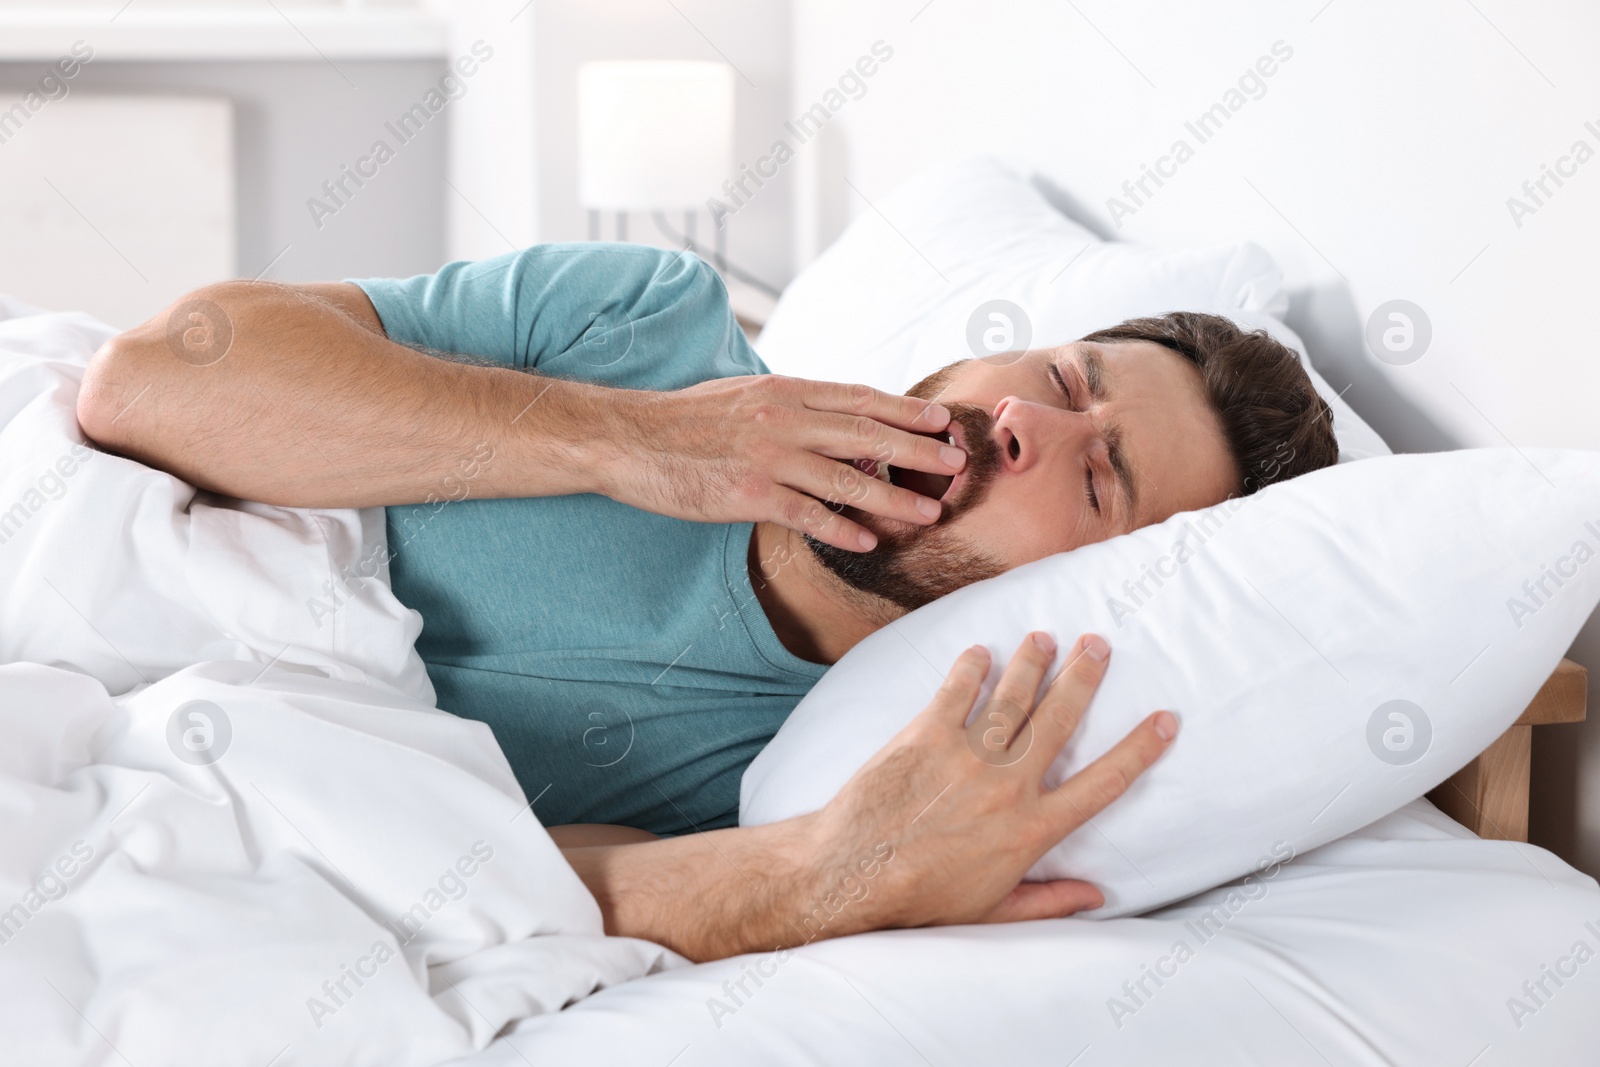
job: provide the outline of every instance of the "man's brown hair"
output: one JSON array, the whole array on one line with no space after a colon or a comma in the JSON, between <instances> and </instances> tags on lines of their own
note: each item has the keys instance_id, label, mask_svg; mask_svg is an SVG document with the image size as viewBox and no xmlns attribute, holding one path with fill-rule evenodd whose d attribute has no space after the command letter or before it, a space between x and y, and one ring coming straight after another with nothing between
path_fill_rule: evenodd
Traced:
<instances>
[{"instance_id":1,"label":"man's brown hair","mask_svg":"<svg viewBox=\"0 0 1600 1067\"><path fill-rule=\"evenodd\" d=\"M1216 412L1239 474L1241 494L1247 495L1269 484L1332 465L1338 460L1338 445L1333 432L1331 410L1315 390L1297 355L1263 330L1246 331L1222 316L1195 312L1174 312L1156 317L1137 318L1086 335L1082 340L1092 342L1146 341L1165 347L1190 361L1199 370L1210 405Z\"/></svg>"}]
</instances>

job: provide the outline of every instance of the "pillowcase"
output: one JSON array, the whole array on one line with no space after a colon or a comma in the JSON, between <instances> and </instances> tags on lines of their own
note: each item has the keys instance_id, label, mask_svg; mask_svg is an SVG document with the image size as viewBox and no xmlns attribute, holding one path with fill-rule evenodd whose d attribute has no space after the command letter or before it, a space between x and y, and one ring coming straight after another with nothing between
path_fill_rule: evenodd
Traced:
<instances>
[{"instance_id":1,"label":"pillowcase","mask_svg":"<svg viewBox=\"0 0 1600 1067\"><path fill-rule=\"evenodd\" d=\"M1058 345L1132 317L1186 309L1224 315L1249 328L1263 328L1298 353L1318 390L1333 410L1343 460L1390 453L1382 441L1312 368L1300 339L1279 320L1288 309L1281 273L1266 250L1247 242L1195 250L1162 251L1124 243L1106 243L1053 208L1032 184L990 157L969 157L923 171L864 213L786 289L756 345L767 365L779 374L863 384L898 394L937 368L967 356Z\"/></svg>"},{"instance_id":2,"label":"pillowcase","mask_svg":"<svg viewBox=\"0 0 1600 1067\"><path fill-rule=\"evenodd\" d=\"M1049 631L1067 648L1080 632L1100 632L1114 647L1109 669L1078 730L1046 776L1049 786L1080 770L1156 708L1172 709L1184 724L1172 748L1111 807L1047 853L1029 873L1030 879L1083 878L1099 886L1107 901L1092 917L1135 914L1272 865L1364 826L1438 785L1496 739L1523 712L1600 599L1600 453L1495 449L1379 458L1327 468L1136 532L1041 560L953 593L878 631L850 651L806 697L742 778L741 823L758 825L816 810L929 701L958 653L976 641L989 647L997 662L977 708L1026 632Z\"/></svg>"}]
</instances>

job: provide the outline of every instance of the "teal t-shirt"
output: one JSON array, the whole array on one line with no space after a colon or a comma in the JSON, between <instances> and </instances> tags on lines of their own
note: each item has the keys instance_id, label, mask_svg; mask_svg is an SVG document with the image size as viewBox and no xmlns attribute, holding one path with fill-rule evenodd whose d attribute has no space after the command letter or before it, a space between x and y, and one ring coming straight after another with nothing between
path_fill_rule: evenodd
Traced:
<instances>
[{"instance_id":1,"label":"teal t-shirt","mask_svg":"<svg viewBox=\"0 0 1600 1067\"><path fill-rule=\"evenodd\" d=\"M444 710L489 724L541 820L548 825L582 822L618 823L667 834L736 824L740 775L825 669L795 657L780 644L754 595L748 569L751 524L701 524L649 514L593 494L391 507L387 511L393 590L425 623L417 644ZM719 276L696 257L636 245L542 245L486 261L451 263L430 277L358 280L393 341L561 377L633 388L670 390L721 377L767 372L734 320ZM463 455L462 478L484 457ZM537 420L537 404L520 417Z\"/></svg>"}]
</instances>

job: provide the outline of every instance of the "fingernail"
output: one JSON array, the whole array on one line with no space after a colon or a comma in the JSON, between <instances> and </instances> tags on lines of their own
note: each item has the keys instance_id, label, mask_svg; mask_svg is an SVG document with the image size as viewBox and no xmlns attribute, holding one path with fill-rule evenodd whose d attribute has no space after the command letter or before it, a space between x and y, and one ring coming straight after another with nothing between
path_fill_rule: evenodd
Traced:
<instances>
[{"instance_id":1,"label":"fingernail","mask_svg":"<svg viewBox=\"0 0 1600 1067\"><path fill-rule=\"evenodd\" d=\"M965 464L966 454L962 449L949 445L940 447L940 459L948 466L958 468Z\"/></svg>"},{"instance_id":2,"label":"fingernail","mask_svg":"<svg viewBox=\"0 0 1600 1067\"><path fill-rule=\"evenodd\" d=\"M941 513L941 506L939 502L928 497L918 495L916 503L917 510L924 516L931 519L937 519Z\"/></svg>"},{"instance_id":3,"label":"fingernail","mask_svg":"<svg viewBox=\"0 0 1600 1067\"><path fill-rule=\"evenodd\" d=\"M1031 636L1032 641L1037 648L1048 655L1053 654L1056 648L1056 643L1052 636L1046 633L1040 632L1034 632Z\"/></svg>"},{"instance_id":4,"label":"fingernail","mask_svg":"<svg viewBox=\"0 0 1600 1067\"><path fill-rule=\"evenodd\" d=\"M1093 634L1083 636L1082 643L1083 652L1096 661L1103 661L1107 659L1110 653L1110 648L1104 639Z\"/></svg>"},{"instance_id":5,"label":"fingernail","mask_svg":"<svg viewBox=\"0 0 1600 1067\"><path fill-rule=\"evenodd\" d=\"M941 426L948 424L951 417L950 411L944 406L940 404L931 404L925 410L924 414L927 421L931 424Z\"/></svg>"},{"instance_id":6,"label":"fingernail","mask_svg":"<svg viewBox=\"0 0 1600 1067\"><path fill-rule=\"evenodd\" d=\"M864 531L858 535L858 541L862 548L866 550L872 550L877 546L878 540L876 536L869 531Z\"/></svg>"},{"instance_id":7,"label":"fingernail","mask_svg":"<svg viewBox=\"0 0 1600 1067\"><path fill-rule=\"evenodd\" d=\"M1177 718L1170 711L1160 711L1153 717L1153 725L1157 733L1163 740L1170 741L1176 736L1179 726Z\"/></svg>"}]
</instances>

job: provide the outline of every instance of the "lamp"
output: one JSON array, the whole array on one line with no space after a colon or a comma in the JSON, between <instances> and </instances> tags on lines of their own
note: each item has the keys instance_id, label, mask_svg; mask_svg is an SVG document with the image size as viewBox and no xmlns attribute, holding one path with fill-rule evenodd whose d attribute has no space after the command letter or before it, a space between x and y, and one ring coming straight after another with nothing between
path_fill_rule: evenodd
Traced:
<instances>
[{"instance_id":1,"label":"lamp","mask_svg":"<svg viewBox=\"0 0 1600 1067\"><path fill-rule=\"evenodd\" d=\"M607 61L583 63L578 70L579 152L579 200L589 211L590 240L599 239L600 211L616 211L617 239L626 240L628 212L683 211L689 244L693 244L694 218L701 204L727 180L733 171L734 80L732 67L718 63L678 61ZM718 267L724 264L722 229L717 230Z\"/></svg>"}]
</instances>

